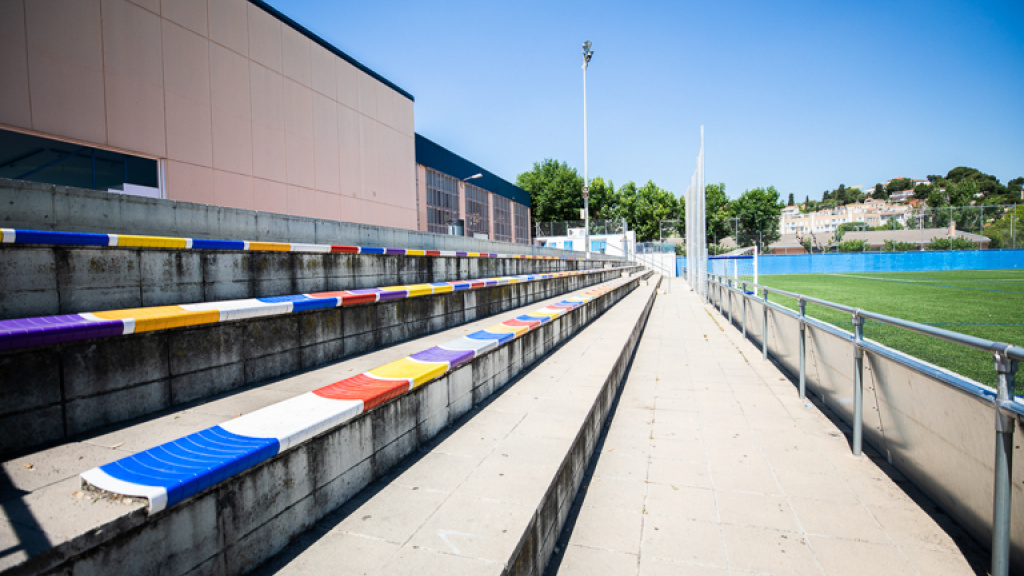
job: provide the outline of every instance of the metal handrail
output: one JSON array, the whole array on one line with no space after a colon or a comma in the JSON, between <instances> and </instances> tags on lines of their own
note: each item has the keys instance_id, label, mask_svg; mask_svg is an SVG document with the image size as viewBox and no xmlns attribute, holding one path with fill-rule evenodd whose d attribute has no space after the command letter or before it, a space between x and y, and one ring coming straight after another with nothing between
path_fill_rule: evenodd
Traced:
<instances>
[{"instance_id":1,"label":"metal handrail","mask_svg":"<svg viewBox=\"0 0 1024 576\"><path fill-rule=\"evenodd\" d=\"M778 294L796 299L802 304L811 303L865 318L876 320L882 323L935 337L997 355L1013 361L1024 361L1024 347L993 341L943 329L800 294L749 282L742 282L744 289L733 287L731 279L715 275L709 275L709 284L713 280L716 285L742 296L750 296L745 293L745 288L757 288L765 292ZM759 303L766 304L771 309L801 321L801 328L804 323L811 324L832 334L849 340L874 352L880 351L879 344L865 339L858 340L854 334L816 318L804 315L782 305L762 299L755 298ZM987 401L991 404L996 403L997 392L989 389L943 379L944 383ZM1024 418L1024 404L1010 400L1004 405L1000 406L1002 411ZM895 361L910 366L908 362L891 354L887 354ZM912 368L920 369L916 362Z\"/></svg>"},{"instance_id":2,"label":"metal handrail","mask_svg":"<svg viewBox=\"0 0 1024 576\"><path fill-rule=\"evenodd\" d=\"M1013 433L1017 417L1024 420L1024 404L1014 401L1014 383L1018 361L1024 360L1024 348L1007 343L993 341L799 294L754 283L742 282L742 289L734 288L732 279L708 273L708 296L710 301L712 284L718 288L718 309L722 314L722 290L739 294L743 300L743 333L746 337L747 299L757 300L756 289L761 289L763 312L762 347L764 360L768 358L768 310L773 308L800 321L800 398L805 398L805 329L807 324L832 326L806 315L806 303L813 303L824 307L851 314L854 326L853 337L842 335L854 344L854 408L852 448L854 455L861 455L863 431L863 354L866 349L916 370L922 369L922 362L909 355L897 353L875 342L863 339L863 319L868 318L889 325L991 353L998 376L998 385L994 392L984 388L958 383L946 378L936 377L937 381L955 388L993 406L995 415L996 447L994 469L992 558L991 575L1006 576L1009 572ZM800 310L799 314L767 300L770 293L797 299ZM755 288L754 297L747 293L748 286ZM730 324L732 315L732 300L730 296L729 303ZM831 332L849 333L835 327Z\"/></svg>"},{"instance_id":3,"label":"metal handrail","mask_svg":"<svg viewBox=\"0 0 1024 576\"><path fill-rule=\"evenodd\" d=\"M1024 347L1017 346L976 337L919 323L832 302L775 288L752 283L744 283L749 287L754 287L766 292L773 293L829 308L872 319L890 325L906 329L926 335L940 338L958 344L993 353L1000 352L1017 361L1024 361ZM723 279L719 275L714 275L714 279Z\"/></svg>"}]
</instances>

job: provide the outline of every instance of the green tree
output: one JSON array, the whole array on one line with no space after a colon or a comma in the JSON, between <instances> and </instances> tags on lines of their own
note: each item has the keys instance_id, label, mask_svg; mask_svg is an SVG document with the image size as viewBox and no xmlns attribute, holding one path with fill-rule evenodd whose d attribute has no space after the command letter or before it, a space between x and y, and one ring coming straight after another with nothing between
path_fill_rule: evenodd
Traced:
<instances>
[{"instance_id":1,"label":"green tree","mask_svg":"<svg viewBox=\"0 0 1024 576\"><path fill-rule=\"evenodd\" d=\"M946 181L960 184L967 181L972 181L977 187L978 191L988 196L992 195L1001 196L1007 194L1007 189L999 181L996 177L982 172L974 168L959 166L947 172Z\"/></svg>"},{"instance_id":2,"label":"green tree","mask_svg":"<svg viewBox=\"0 0 1024 576\"><path fill-rule=\"evenodd\" d=\"M614 185L610 180L606 182L602 177L596 177L590 182L589 189L589 207L591 219L613 219L617 218L617 194Z\"/></svg>"},{"instance_id":3,"label":"green tree","mask_svg":"<svg viewBox=\"0 0 1024 576\"><path fill-rule=\"evenodd\" d=\"M766 247L780 237L779 222L781 215L782 206L779 200L779 192L772 186L765 188L756 188L748 190L733 203L733 211L739 219L742 231L737 241L741 246L757 245L760 252L764 252Z\"/></svg>"},{"instance_id":4,"label":"green tree","mask_svg":"<svg viewBox=\"0 0 1024 576\"><path fill-rule=\"evenodd\" d=\"M894 252L897 251L909 251L916 250L919 248L917 244L909 242L896 242L886 239L888 240L884 240L884 251Z\"/></svg>"},{"instance_id":5,"label":"green tree","mask_svg":"<svg viewBox=\"0 0 1024 576\"><path fill-rule=\"evenodd\" d=\"M531 197L533 220L537 222L545 222L571 220L579 220L582 199L581 195L583 183L582 177L565 163L546 158L543 162L535 163L530 171L519 174L516 180L516 185L530 193Z\"/></svg>"},{"instance_id":6,"label":"green tree","mask_svg":"<svg viewBox=\"0 0 1024 576\"><path fill-rule=\"evenodd\" d=\"M654 241L658 239L660 228L660 221L673 218L678 214L679 204L674 194L669 191L659 188L653 181L649 181L639 189L634 182L629 182L621 187L618 192L619 208L620 217L624 217L631 230L636 231L638 241L643 242Z\"/></svg>"},{"instance_id":7,"label":"green tree","mask_svg":"<svg viewBox=\"0 0 1024 576\"><path fill-rule=\"evenodd\" d=\"M849 192L844 184L840 184L834 192L833 198L835 198L837 205L844 205L849 203Z\"/></svg>"},{"instance_id":8,"label":"green tree","mask_svg":"<svg viewBox=\"0 0 1024 576\"><path fill-rule=\"evenodd\" d=\"M872 198L880 200L888 200L889 197L881 183L877 183L874 187L874 190L872 194Z\"/></svg>"},{"instance_id":9,"label":"green tree","mask_svg":"<svg viewBox=\"0 0 1024 576\"><path fill-rule=\"evenodd\" d=\"M676 237L684 238L686 229L685 225L686 221L686 200L684 196L680 196L677 200L676 211L673 217L677 221L672 229ZM677 245L677 249L681 249L680 245Z\"/></svg>"},{"instance_id":10,"label":"green tree","mask_svg":"<svg viewBox=\"0 0 1024 576\"><path fill-rule=\"evenodd\" d=\"M886 191L889 196L896 192L913 189L913 184L911 180L906 178L898 178L890 181L886 187Z\"/></svg>"},{"instance_id":11,"label":"green tree","mask_svg":"<svg viewBox=\"0 0 1024 576\"><path fill-rule=\"evenodd\" d=\"M1016 199L1020 199L1020 195L1024 187L1024 177L1019 177L1012 179L1008 182L1006 187L1007 193L1012 195L1016 197Z\"/></svg>"},{"instance_id":12,"label":"green tree","mask_svg":"<svg viewBox=\"0 0 1024 576\"><path fill-rule=\"evenodd\" d=\"M957 236L952 239L946 238L932 238L926 249L931 250L973 250L980 247L970 240L961 236Z\"/></svg>"},{"instance_id":13,"label":"green tree","mask_svg":"<svg viewBox=\"0 0 1024 576\"><path fill-rule=\"evenodd\" d=\"M836 230L836 241L840 241L844 233L850 231L861 231L867 229L865 223L861 222L848 222L839 225Z\"/></svg>"},{"instance_id":14,"label":"green tree","mask_svg":"<svg viewBox=\"0 0 1024 576\"><path fill-rule=\"evenodd\" d=\"M715 184L707 184L705 188L706 232L706 241L708 245L716 244L724 238L734 234L730 222L731 213L730 208L730 202L726 194L724 182Z\"/></svg>"},{"instance_id":15,"label":"green tree","mask_svg":"<svg viewBox=\"0 0 1024 576\"><path fill-rule=\"evenodd\" d=\"M866 252L870 244L865 240L849 240L847 241L838 242L838 252Z\"/></svg>"},{"instance_id":16,"label":"green tree","mask_svg":"<svg viewBox=\"0 0 1024 576\"><path fill-rule=\"evenodd\" d=\"M990 248L996 249L1001 248L1018 248L1024 245L1024 233L1021 229L1024 224L1024 205L1013 208L1004 209L1000 217L994 220L991 225L985 228L984 233L991 241Z\"/></svg>"},{"instance_id":17,"label":"green tree","mask_svg":"<svg viewBox=\"0 0 1024 576\"><path fill-rule=\"evenodd\" d=\"M946 175L945 179L954 182L958 182L962 180L974 178L982 174L980 171L974 168L961 166L951 169Z\"/></svg>"},{"instance_id":18,"label":"green tree","mask_svg":"<svg viewBox=\"0 0 1024 576\"><path fill-rule=\"evenodd\" d=\"M938 208L949 204L949 199L947 189L941 189L936 187L929 192L926 200L930 208Z\"/></svg>"},{"instance_id":19,"label":"green tree","mask_svg":"<svg viewBox=\"0 0 1024 576\"><path fill-rule=\"evenodd\" d=\"M916 185L913 189L914 193L914 197L917 199L927 199L929 195L934 189L938 188L936 185L921 183Z\"/></svg>"},{"instance_id":20,"label":"green tree","mask_svg":"<svg viewBox=\"0 0 1024 576\"><path fill-rule=\"evenodd\" d=\"M954 184L948 184L946 192L949 204L953 206L965 206L969 204L979 192L979 186L975 180L966 179Z\"/></svg>"},{"instance_id":21,"label":"green tree","mask_svg":"<svg viewBox=\"0 0 1024 576\"><path fill-rule=\"evenodd\" d=\"M791 206L795 205L794 197L794 193L790 193L788 197L788 201L787 206Z\"/></svg>"}]
</instances>

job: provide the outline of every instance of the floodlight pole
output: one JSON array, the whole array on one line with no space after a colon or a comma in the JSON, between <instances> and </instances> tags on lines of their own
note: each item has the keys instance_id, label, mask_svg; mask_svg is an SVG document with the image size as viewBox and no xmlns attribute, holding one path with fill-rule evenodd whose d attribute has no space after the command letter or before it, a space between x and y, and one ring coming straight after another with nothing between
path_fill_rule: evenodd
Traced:
<instances>
[{"instance_id":1,"label":"floodlight pole","mask_svg":"<svg viewBox=\"0 0 1024 576\"><path fill-rule=\"evenodd\" d=\"M585 228L585 255L586 259L590 260L589 221L589 187L587 153L587 123L586 100L586 73L590 59L593 55L593 51L590 49L592 45L590 41L585 41L582 46L583 56L583 63L582 67L583 79L583 104L584 126L584 182L582 192L584 202Z\"/></svg>"}]
</instances>

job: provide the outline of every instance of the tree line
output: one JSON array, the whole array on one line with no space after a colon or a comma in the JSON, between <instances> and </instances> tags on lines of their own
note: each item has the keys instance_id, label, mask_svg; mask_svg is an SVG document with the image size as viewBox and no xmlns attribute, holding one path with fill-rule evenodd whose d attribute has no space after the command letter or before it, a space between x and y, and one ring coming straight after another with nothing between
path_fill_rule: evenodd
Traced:
<instances>
[{"instance_id":1,"label":"tree line","mask_svg":"<svg viewBox=\"0 0 1024 576\"><path fill-rule=\"evenodd\" d=\"M826 190L819 202L806 197L801 209L805 213L837 207L871 198L887 200L896 192L912 190L914 199L923 200L932 211L926 216L911 215L907 222L908 227L915 228L919 226L943 228L955 222L958 229L982 234L990 239L990 248L1006 248L1018 245L1021 233L1017 230L1023 209L996 208L1020 203L1024 182L1024 177L1013 178L1003 185L998 178L971 167L959 166L949 170L945 176L933 174L927 176L927 182L916 182L907 178L892 179L885 185L878 183L869 194L857 187L846 188L842 183L835 190ZM955 243L948 248L942 248L939 241L937 249L962 249L961 245ZM901 227L894 222L881 228L889 230ZM841 242L843 229L841 225L836 235L836 242ZM788 205L795 205L793 195L790 193ZM851 251L859 251L856 246L850 245Z\"/></svg>"},{"instance_id":2,"label":"tree line","mask_svg":"<svg viewBox=\"0 0 1024 576\"><path fill-rule=\"evenodd\" d=\"M631 181L616 189L612 181L597 177L590 181L589 215L591 219L624 219L629 228L635 231L639 242L657 241L666 232L682 236L686 213L685 198L659 187L651 180L641 186ZM709 248L730 235L742 246L758 245L761 249L777 239L782 205L778 191L772 186L749 190L735 200L728 200L723 183L706 185L707 240ZM518 175L515 184L531 194L532 215L534 222L576 221L581 219L583 178L564 162L550 159L534 163L532 169ZM678 220L663 231L661 221Z\"/></svg>"},{"instance_id":3,"label":"tree line","mask_svg":"<svg viewBox=\"0 0 1024 576\"><path fill-rule=\"evenodd\" d=\"M685 201L669 191L659 187L651 179L641 187L631 180L617 189L612 181L598 177L591 180L589 187L589 214L591 219L611 220L624 219L631 230L636 232L638 241L650 241L659 239L659 221L685 218ZM532 217L535 222L581 221L583 177L564 162L546 158L543 162L535 162L532 169L517 176L516 184L531 194Z\"/></svg>"},{"instance_id":4,"label":"tree line","mask_svg":"<svg viewBox=\"0 0 1024 576\"><path fill-rule=\"evenodd\" d=\"M912 190L915 199L924 200L932 209L947 206L988 205L1006 205L1020 202L1022 189L1024 189L1024 177L1017 177L1003 185L997 177L969 167L960 166L952 169L945 175L927 175L927 182L915 182L907 178L898 178L890 180L887 185L877 183L870 192L840 184L836 189L823 191L821 201L813 200L806 196L802 209L805 213L864 201L868 198L887 200L896 192ZM788 205L795 205L793 195L789 194Z\"/></svg>"}]
</instances>

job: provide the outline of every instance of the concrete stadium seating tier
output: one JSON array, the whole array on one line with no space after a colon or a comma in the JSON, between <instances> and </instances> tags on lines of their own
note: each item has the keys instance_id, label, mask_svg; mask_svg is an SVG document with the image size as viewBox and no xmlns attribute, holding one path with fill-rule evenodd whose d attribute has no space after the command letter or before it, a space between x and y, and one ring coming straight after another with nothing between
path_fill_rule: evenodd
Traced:
<instances>
[{"instance_id":1,"label":"concrete stadium seating tier","mask_svg":"<svg viewBox=\"0 0 1024 576\"><path fill-rule=\"evenodd\" d=\"M256 447L253 457L229 471L213 471L210 482L175 494L175 498L162 500L158 494L148 494L150 510L135 501L125 506L100 504L97 517L105 519L84 533L63 535L48 548L7 569L11 573L90 573L116 566L125 573L144 574L226 573L242 574L258 565L455 421L626 296L650 273L622 278L618 278L552 305L367 372L226 423L234 435L249 436L248 430L273 436L272 450ZM546 526L565 516L556 511L561 502L571 502L572 482L577 483L614 392L612 387L579 438L577 456L566 460L563 479L557 478L550 491L553 500L536 517L537 532L557 534L557 526ZM309 412L309 422L302 423L301 410L288 412L288 402L311 402L321 407L337 401L344 418L328 415L332 424L319 424L320 410ZM117 477L119 462L146 461L145 452L86 473L83 477L116 494L131 494L105 484L101 477L108 473ZM405 383L397 393L368 389L355 380L366 377ZM525 535L516 557L540 559L542 543ZM631 348L616 361L615 388L631 354ZM348 394L356 394L360 410L348 410ZM153 449L170 449L188 437ZM640 328L639 318L631 340L634 344ZM575 278L596 278L596 274Z\"/></svg>"},{"instance_id":2,"label":"concrete stadium seating tier","mask_svg":"<svg viewBox=\"0 0 1024 576\"><path fill-rule=\"evenodd\" d=\"M90 310L169 305L392 285L414 284L522 274L586 269L602 266L601 262L555 256L381 247L170 237L0 228L0 319L76 313Z\"/></svg>"},{"instance_id":3,"label":"concrete stadium seating tier","mask_svg":"<svg viewBox=\"0 0 1024 576\"><path fill-rule=\"evenodd\" d=\"M0 178L0 227L58 231L140 234L200 238L256 239L261 241L396 247L495 253L514 253L560 257L575 254L557 249L353 223L285 215L192 203L149 198ZM596 255L593 259L612 260L618 259Z\"/></svg>"},{"instance_id":4,"label":"concrete stadium seating tier","mask_svg":"<svg viewBox=\"0 0 1024 576\"><path fill-rule=\"evenodd\" d=\"M161 325L141 326L150 309L29 319L42 326L80 325L112 328L108 334L126 333L129 320L111 320L104 317L129 318L135 332L87 339L88 334L76 334L76 341L33 340L34 347L0 352L0 430L0 455L9 456L101 428L196 401L508 310L620 276L623 269L609 269L542 279L526 278L480 281L471 288L466 281L457 287L428 285L400 286L369 298L381 302L348 305L343 294L333 293L211 303L212 319L200 319L207 324L160 330ZM196 322L192 317L179 322L176 318L205 312L172 305L170 327ZM299 304L321 301L324 307L300 312ZM11 346L32 335L13 336ZM29 321L1 321L20 325ZM256 312L249 309L283 308Z\"/></svg>"}]
</instances>

